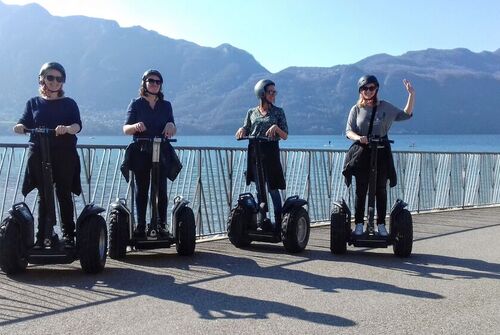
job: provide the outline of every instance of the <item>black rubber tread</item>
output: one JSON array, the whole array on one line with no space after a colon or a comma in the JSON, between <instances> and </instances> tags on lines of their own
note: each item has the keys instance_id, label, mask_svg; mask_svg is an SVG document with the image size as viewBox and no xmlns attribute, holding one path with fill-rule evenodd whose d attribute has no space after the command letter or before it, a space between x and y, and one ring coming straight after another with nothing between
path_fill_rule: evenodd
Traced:
<instances>
[{"instance_id":1,"label":"black rubber tread","mask_svg":"<svg viewBox=\"0 0 500 335\"><path fill-rule=\"evenodd\" d=\"M248 237L246 233L246 226L248 223L248 215L243 208L237 206L231 210L228 220L227 225L227 229L228 237L230 241L235 247L240 248L247 247L251 244L251 240Z\"/></svg>"},{"instance_id":2,"label":"black rubber tread","mask_svg":"<svg viewBox=\"0 0 500 335\"><path fill-rule=\"evenodd\" d=\"M124 213L117 210L113 210L110 214L109 229L109 247L108 254L111 259L122 259L126 257L126 251L129 238L129 227L128 216Z\"/></svg>"},{"instance_id":3,"label":"black rubber tread","mask_svg":"<svg viewBox=\"0 0 500 335\"><path fill-rule=\"evenodd\" d=\"M81 225L77 233L77 243L79 250L80 263L83 271L87 273L99 273L104 269L107 256L107 229L105 219L99 215L89 215ZM104 252L101 252L99 246L100 238L104 236Z\"/></svg>"},{"instance_id":4,"label":"black rubber tread","mask_svg":"<svg viewBox=\"0 0 500 335\"><path fill-rule=\"evenodd\" d=\"M413 226L411 213L407 209L403 209L394 219L393 226L396 230L395 235L395 240L393 246L393 251L396 256L405 258L410 256L412 251L413 237Z\"/></svg>"},{"instance_id":5,"label":"black rubber tread","mask_svg":"<svg viewBox=\"0 0 500 335\"><path fill-rule=\"evenodd\" d=\"M183 207L178 214L177 221L176 219L177 225L176 249L178 254L184 256L190 256L194 254L196 245L196 227L194 213L190 207Z\"/></svg>"},{"instance_id":6,"label":"black rubber tread","mask_svg":"<svg viewBox=\"0 0 500 335\"><path fill-rule=\"evenodd\" d=\"M334 206L331 216L330 220L331 224L330 229L330 247L331 253L338 255L346 253L347 249L347 241L349 232L348 232L346 224L346 215L339 206Z\"/></svg>"},{"instance_id":7,"label":"black rubber tread","mask_svg":"<svg viewBox=\"0 0 500 335\"><path fill-rule=\"evenodd\" d=\"M293 253L297 253L303 251L306 247L309 239L310 231L310 219L307 211L302 207L295 207L289 212L284 215L282 225L282 240L285 248L288 252ZM307 226L305 238L301 241L298 240L297 233L297 227L298 223L301 218L305 218Z\"/></svg>"},{"instance_id":8,"label":"black rubber tread","mask_svg":"<svg viewBox=\"0 0 500 335\"><path fill-rule=\"evenodd\" d=\"M0 267L7 275L11 275L23 272L26 268L28 263L27 261L25 248L21 234L21 230L18 224L14 222L12 218L5 218L0 225Z\"/></svg>"}]
</instances>

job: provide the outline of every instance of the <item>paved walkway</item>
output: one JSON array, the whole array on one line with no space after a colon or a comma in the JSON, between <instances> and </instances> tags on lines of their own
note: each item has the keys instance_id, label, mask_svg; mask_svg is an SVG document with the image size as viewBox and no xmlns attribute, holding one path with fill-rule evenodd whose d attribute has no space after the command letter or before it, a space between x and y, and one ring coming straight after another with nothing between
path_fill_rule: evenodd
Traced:
<instances>
[{"instance_id":1,"label":"paved walkway","mask_svg":"<svg viewBox=\"0 0 500 335\"><path fill-rule=\"evenodd\" d=\"M178 257L173 249L129 254L125 262L109 260L104 273L93 276L82 274L78 262L63 266L30 266L25 274L9 278L0 272L0 334L249 334L500 334L500 207L414 215L415 237L413 256L407 260L394 257L391 249L355 249L350 246L345 256L333 256L329 249L329 227L314 228L306 251L298 255L286 254L281 244L255 244L247 250L236 249L226 240L198 244L195 257Z\"/></svg>"}]
</instances>

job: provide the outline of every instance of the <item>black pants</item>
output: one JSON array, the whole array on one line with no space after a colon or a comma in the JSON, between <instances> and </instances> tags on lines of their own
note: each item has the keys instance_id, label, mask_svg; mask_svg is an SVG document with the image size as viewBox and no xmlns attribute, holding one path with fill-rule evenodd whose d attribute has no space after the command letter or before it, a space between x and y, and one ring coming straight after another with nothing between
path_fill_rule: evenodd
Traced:
<instances>
[{"instance_id":1,"label":"black pants","mask_svg":"<svg viewBox=\"0 0 500 335\"><path fill-rule=\"evenodd\" d=\"M59 205L61 220L61 227L63 234L70 236L74 236L75 232L74 211L74 206L71 191L75 173L79 158L76 152L72 149L51 149L52 174L57 200ZM32 175L39 191L38 212L38 230L37 237L42 237L45 232L45 221L47 218L47 205L43 190L43 174L41 166L41 158L39 152L32 151L28 160L28 168L32 171ZM57 224L54 220L53 225Z\"/></svg>"},{"instance_id":2,"label":"black pants","mask_svg":"<svg viewBox=\"0 0 500 335\"><path fill-rule=\"evenodd\" d=\"M137 212L137 223L144 229L146 222L146 216L151 178L151 169L142 169L134 172L136 187L137 187L135 197ZM165 226L168 202L167 193L167 177L165 172L160 169L158 191L158 216L162 226Z\"/></svg>"},{"instance_id":3,"label":"black pants","mask_svg":"<svg viewBox=\"0 0 500 335\"><path fill-rule=\"evenodd\" d=\"M377 224L385 224L385 219L387 208L387 187L389 163L388 151L385 149L379 149L377 159L377 178L375 198L377 214ZM356 181L355 213L355 223L363 223L364 219L366 199L369 184L370 162L370 154L368 150L367 153L361 158L359 172L355 175Z\"/></svg>"}]
</instances>

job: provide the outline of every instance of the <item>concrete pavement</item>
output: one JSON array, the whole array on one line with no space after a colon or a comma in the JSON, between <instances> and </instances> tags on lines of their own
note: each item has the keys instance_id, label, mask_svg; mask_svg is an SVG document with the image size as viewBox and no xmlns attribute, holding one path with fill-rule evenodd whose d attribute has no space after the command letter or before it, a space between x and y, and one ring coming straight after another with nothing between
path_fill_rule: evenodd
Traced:
<instances>
[{"instance_id":1,"label":"concrete pavement","mask_svg":"<svg viewBox=\"0 0 500 335\"><path fill-rule=\"evenodd\" d=\"M78 261L70 265L46 266L30 266L24 274L10 278L0 272L0 334L207 334L470 334L500 334L500 207L414 215L415 242L412 257L405 259L395 258L391 249L356 249L349 246L347 255L335 256L329 251L329 226L314 228L306 251L297 255L286 254L281 244L254 243L248 250L235 249L227 240L199 243L194 257L178 257L173 249L130 253L124 262L109 260L104 273L93 276L82 273Z\"/></svg>"}]
</instances>

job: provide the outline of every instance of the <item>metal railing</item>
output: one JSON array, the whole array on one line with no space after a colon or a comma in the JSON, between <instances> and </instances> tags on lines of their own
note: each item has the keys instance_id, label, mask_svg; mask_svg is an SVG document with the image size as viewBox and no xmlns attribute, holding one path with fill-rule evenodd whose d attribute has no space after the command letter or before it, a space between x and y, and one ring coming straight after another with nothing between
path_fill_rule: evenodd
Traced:
<instances>
[{"instance_id":1,"label":"metal railing","mask_svg":"<svg viewBox=\"0 0 500 335\"><path fill-rule=\"evenodd\" d=\"M389 205L399 197L409 203L409 210L416 212L431 210L500 204L500 153L448 153L426 152L393 152L398 178L398 185L388 191ZM207 236L225 233L227 217L239 194L245 192L255 192L254 185L246 186L244 174L246 167L246 149L234 148L210 148L178 147L176 150L183 165L182 171L174 182L168 182L168 192L170 202L178 194L190 201L195 214L198 236ZM332 202L343 197L353 209L354 187L346 188L341 172L346 151L329 150L281 149L281 158L286 176L287 189L282 192L283 199L292 195L298 195L308 201L309 214L313 222L329 220ZM85 204L92 202L107 209L109 204L119 197L131 199L130 187L121 175L120 167L126 147L122 145L78 145L81 164L82 195L75 198L75 216ZM23 144L0 144L0 210L1 218L5 217L9 208L16 202L26 201L36 217L37 191L33 191L24 199L20 191L26 166L28 147Z\"/></svg>"}]
</instances>

